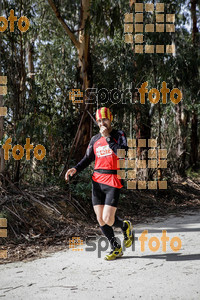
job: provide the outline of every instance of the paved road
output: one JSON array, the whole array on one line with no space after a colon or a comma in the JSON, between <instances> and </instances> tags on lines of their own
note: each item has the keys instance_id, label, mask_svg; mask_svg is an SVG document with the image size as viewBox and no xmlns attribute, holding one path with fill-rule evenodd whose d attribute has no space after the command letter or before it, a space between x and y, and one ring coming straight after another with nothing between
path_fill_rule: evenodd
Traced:
<instances>
[{"instance_id":1,"label":"paved road","mask_svg":"<svg viewBox=\"0 0 200 300\"><path fill-rule=\"evenodd\" d=\"M144 242L144 252L141 252L141 241L137 240L135 244L135 248L126 249L123 257L113 261L105 261L103 258L109 249L101 253L101 258L98 258L98 251L85 251L92 246L85 245L77 247L84 250L74 251L71 249L56 253L48 257L29 262L21 262L8 264L0 266L0 298L12 300L19 299L25 300L29 299L33 300L48 299L64 300L65 299L88 299L153 299L183 299L187 300L194 299L200 299L200 222L199 211L195 212L189 212L181 217L171 216L165 219L159 218L145 224L138 224L135 228L136 239L140 237L143 230L149 230L147 235L148 240ZM171 239L176 236L181 239L182 244L181 249L175 252L171 249L170 244ZM166 230L170 240L166 244L166 252L162 252L162 230ZM160 241L160 248L155 252L149 249L148 243L151 237L157 238L156 242L150 242L150 246L155 247ZM98 243L105 247L105 242L97 240ZM119 238L122 239L122 235L118 233ZM177 242L173 246L179 246Z\"/></svg>"}]
</instances>

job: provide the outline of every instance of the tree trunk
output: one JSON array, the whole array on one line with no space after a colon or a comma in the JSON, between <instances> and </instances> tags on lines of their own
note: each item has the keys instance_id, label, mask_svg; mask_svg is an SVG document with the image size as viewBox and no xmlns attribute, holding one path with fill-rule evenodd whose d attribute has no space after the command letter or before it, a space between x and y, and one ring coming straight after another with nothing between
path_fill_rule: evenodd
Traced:
<instances>
[{"instance_id":1,"label":"tree trunk","mask_svg":"<svg viewBox=\"0 0 200 300\"><path fill-rule=\"evenodd\" d=\"M192 100L193 108L191 120L191 148L190 163L193 169L197 169L198 159L198 118L196 113L195 104L195 99ZM196 8L197 4L197 0L191 0L191 11L192 25L193 23L192 30L192 35L194 56L197 57L198 57L198 53L197 49L198 45L197 38L198 31L197 22ZM196 65L196 69L194 71L194 76L197 77L198 75L198 70Z\"/></svg>"},{"instance_id":2,"label":"tree trunk","mask_svg":"<svg viewBox=\"0 0 200 300\"><path fill-rule=\"evenodd\" d=\"M53 0L48 0L48 1L54 12L57 18L67 33L77 50L78 56L78 60L79 76L81 84L82 91L85 92L87 88L92 87L92 67L90 53L90 38L89 34L86 29L86 24L90 18L90 0L81 0L81 6L79 28L79 41L76 37L72 31L61 16L59 11L55 4ZM87 104L83 103L81 106L81 111L83 115L80 129L76 137L76 140L74 152L74 157L76 161L79 161L84 155L91 137L90 123L91 121L90 116L87 114L86 109L93 113L93 107L91 104Z\"/></svg>"},{"instance_id":3,"label":"tree trunk","mask_svg":"<svg viewBox=\"0 0 200 300\"><path fill-rule=\"evenodd\" d=\"M197 35L198 31L197 22L197 17L196 12L197 0L191 0L191 14L193 27L192 32L192 36L193 44L194 46L197 42Z\"/></svg>"},{"instance_id":4,"label":"tree trunk","mask_svg":"<svg viewBox=\"0 0 200 300\"><path fill-rule=\"evenodd\" d=\"M81 15L79 31L79 38L80 46L78 49L78 59L79 57L78 66L79 66L82 89L85 92L88 88L92 87L92 66L90 54L90 38L89 33L84 30L86 22L90 17L90 0L81 0ZM74 157L77 162L83 157L87 148L89 142L91 138L91 119L89 115L83 111L85 111L87 106L87 108L91 114L93 113L92 109L92 105L87 105L83 102L82 109L82 113L84 113L82 124L78 133L76 142L75 147L75 153Z\"/></svg>"},{"instance_id":5,"label":"tree trunk","mask_svg":"<svg viewBox=\"0 0 200 300\"><path fill-rule=\"evenodd\" d=\"M136 135L136 139L146 139L146 140L150 139L151 135L151 119L150 117L148 108L146 106L143 110L142 107L142 106L138 104L138 106L136 103L135 108L136 118L135 127ZM141 148L139 149L138 150L138 156L139 156L141 152Z\"/></svg>"},{"instance_id":6,"label":"tree trunk","mask_svg":"<svg viewBox=\"0 0 200 300\"><path fill-rule=\"evenodd\" d=\"M34 66L33 61L34 47L34 43L32 40L31 42L29 41L27 46L28 66L28 76L32 79L34 79Z\"/></svg>"},{"instance_id":7,"label":"tree trunk","mask_svg":"<svg viewBox=\"0 0 200 300\"><path fill-rule=\"evenodd\" d=\"M197 115L195 111L192 112L191 123L191 150L190 163L193 169L196 170L198 166L197 167L198 159L198 125L198 119Z\"/></svg>"},{"instance_id":8,"label":"tree trunk","mask_svg":"<svg viewBox=\"0 0 200 300\"><path fill-rule=\"evenodd\" d=\"M176 119L175 119L177 126L177 155L176 168L178 172L179 173L183 176L186 176L185 171L186 167L185 162L186 164L186 143L187 127L188 115L187 113L183 111L183 103L181 102L175 106L176 114Z\"/></svg>"},{"instance_id":9,"label":"tree trunk","mask_svg":"<svg viewBox=\"0 0 200 300\"><path fill-rule=\"evenodd\" d=\"M134 102L137 101L134 106L135 112L135 127L134 125L136 140L137 144L139 139L145 139L146 141L146 147L138 147L138 144L137 147L137 160L145 160L146 162L146 168L144 169L140 168L136 170L137 174L137 178L140 180L144 180L146 181L149 175L148 174L148 153L147 149L148 145L148 139L150 139L151 135L151 118L148 109L147 104L142 106L139 102L139 97L137 93L135 93L134 100Z\"/></svg>"},{"instance_id":10,"label":"tree trunk","mask_svg":"<svg viewBox=\"0 0 200 300\"><path fill-rule=\"evenodd\" d=\"M3 148L0 148L0 173L4 172L5 168L4 152ZM2 115L0 118L0 140L2 140L4 133L4 118ZM0 107L3 107L3 97L4 96L0 95ZM0 75L1 77L1 72Z\"/></svg>"},{"instance_id":11,"label":"tree trunk","mask_svg":"<svg viewBox=\"0 0 200 300\"><path fill-rule=\"evenodd\" d=\"M5 168L4 152L2 147L1 149L0 147L0 173L4 172ZM2 116L0 116L0 139L1 141L4 135L4 117ZM0 95L0 107L1 107L5 106L3 104L3 95ZM2 12L1 1L0 3L0 15L2 15L1 12ZM1 44L2 34L0 34L0 46ZM0 49L0 63L1 61L1 47ZM1 72L1 66L0 69L0 76L2 75Z\"/></svg>"},{"instance_id":12,"label":"tree trunk","mask_svg":"<svg viewBox=\"0 0 200 300\"><path fill-rule=\"evenodd\" d=\"M25 51L24 42L22 37L22 33L20 31L20 60L21 64L20 65L19 76L20 80L19 87L19 93L16 98L19 100L17 101L16 102L16 108L14 116L15 135L18 125L18 121L22 119L25 113L25 106L26 106L25 102L26 96L25 97L26 92L26 88L25 83L26 79L25 60ZM20 172L21 160L16 160L14 164L14 168L13 172L14 172L14 182L18 187L19 183L20 177ZM19 142L23 141L21 139Z\"/></svg>"}]
</instances>

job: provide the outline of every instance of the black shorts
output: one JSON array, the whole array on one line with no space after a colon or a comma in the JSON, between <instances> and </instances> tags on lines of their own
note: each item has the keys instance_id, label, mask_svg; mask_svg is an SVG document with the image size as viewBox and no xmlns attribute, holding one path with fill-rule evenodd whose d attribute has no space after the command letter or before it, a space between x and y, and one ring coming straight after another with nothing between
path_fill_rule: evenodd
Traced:
<instances>
[{"instance_id":1,"label":"black shorts","mask_svg":"<svg viewBox=\"0 0 200 300\"><path fill-rule=\"evenodd\" d=\"M120 189L100 183L96 182L92 180L92 202L93 206L98 205L108 205L112 206L117 207L118 202L120 193Z\"/></svg>"}]
</instances>

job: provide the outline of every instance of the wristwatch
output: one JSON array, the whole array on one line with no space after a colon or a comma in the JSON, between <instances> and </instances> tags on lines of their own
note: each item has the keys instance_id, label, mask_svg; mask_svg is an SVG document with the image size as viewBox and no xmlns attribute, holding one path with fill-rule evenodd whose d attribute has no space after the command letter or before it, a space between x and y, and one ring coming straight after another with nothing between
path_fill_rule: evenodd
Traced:
<instances>
[{"instance_id":1,"label":"wristwatch","mask_svg":"<svg viewBox=\"0 0 200 300\"><path fill-rule=\"evenodd\" d=\"M111 137L107 137L106 140L108 143L111 141Z\"/></svg>"}]
</instances>

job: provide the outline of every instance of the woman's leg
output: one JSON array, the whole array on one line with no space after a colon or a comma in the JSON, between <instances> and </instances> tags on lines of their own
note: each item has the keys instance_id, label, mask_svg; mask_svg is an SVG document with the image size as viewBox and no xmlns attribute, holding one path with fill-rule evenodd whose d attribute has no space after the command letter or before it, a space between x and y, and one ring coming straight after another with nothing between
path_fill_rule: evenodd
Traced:
<instances>
[{"instance_id":1,"label":"woman's leg","mask_svg":"<svg viewBox=\"0 0 200 300\"><path fill-rule=\"evenodd\" d=\"M106 192L102 189L104 185L103 184L99 184L93 181L92 182L92 201L94 210L99 224L102 232L107 238L109 241L111 245L112 249L119 248L122 246L118 244L114 235L114 232L112 226L111 226L105 222L103 218L103 214L105 206L105 198L108 196ZM111 216L113 220L112 224L114 221L114 215L117 208L113 207L111 210L110 216ZM123 254L121 250L117 253L116 251L115 256L120 256ZM105 259L110 259L110 257L108 258ZM113 259L112 256L111 259Z\"/></svg>"},{"instance_id":2,"label":"woman's leg","mask_svg":"<svg viewBox=\"0 0 200 300\"><path fill-rule=\"evenodd\" d=\"M104 205L96 205L94 206L93 206L96 216L98 222L100 226L106 225L105 224L105 223L102 218L103 213Z\"/></svg>"},{"instance_id":3,"label":"woman's leg","mask_svg":"<svg viewBox=\"0 0 200 300\"><path fill-rule=\"evenodd\" d=\"M115 188L107 188L107 192L105 202L105 206L104 206L102 218L105 223L111 226L120 227L123 233L124 237L124 243L127 248L131 246L133 240L132 229L132 225L130 221L124 220L124 221L116 215L117 207L119 196L120 190ZM119 243L117 247L116 244L116 238L113 238L114 243L111 242L111 245L115 247L119 248Z\"/></svg>"},{"instance_id":4,"label":"woman's leg","mask_svg":"<svg viewBox=\"0 0 200 300\"><path fill-rule=\"evenodd\" d=\"M103 213L105 209L105 205L96 205L92 207L94 207L94 210L96 214L97 220L100 226L102 233L106 236L110 243L113 249L114 248L120 248L121 246L117 243L112 226L111 226L104 221L103 217ZM112 213L111 214L115 213L114 210L111 209ZM115 209L116 211L116 208Z\"/></svg>"},{"instance_id":5,"label":"woman's leg","mask_svg":"<svg viewBox=\"0 0 200 300\"><path fill-rule=\"evenodd\" d=\"M127 224L123 222L123 220L119 217L116 215L117 207L109 206L110 205L105 205L103 210L103 214L102 218L105 223L111 226L118 227L122 229L123 231L127 229Z\"/></svg>"},{"instance_id":6,"label":"woman's leg","mask_svg":"<svg viewBox=\"0 0 200 300\"><path fill-rule=\"evenodd\" d=\"M105 205L103 213L103 219L108 225L121 228L121 229L123 232L127 230L128 227L126 223L120 218L116 215L117 207L120 194L120 189L108 186L106 187L104 187L106 194Z\"/></svg>"},{"instance_id":7,"label":"woman's leg","mask_svg":"<svg viewBox=\"0 0 200 300\"><path fill-rule=\"evenodd\" d=\"M112 226L114 224L115 220L115 215L117 208L117 207L112 206L108 205L104 205L102 216L103 221L110 226Z\"/></svg>"},{"instance_id":8,"label":"woman's leg","mask_svg":"<svg viewBox=\"0 0 200 300\"><path fill-rule=\"evenodd\" d=\"M115 214L117 209L117 207L114 207L109 205L105 205L103 211L103 213L102 218L104 222L105 222L107 227L112 229L113 234L111 239L109 239L111 246L112 249L119 248L121 248L121 246L118 242L114 234L114 232L112 226L114 222L115 218Z\"/></svg>"}]
</instances>

